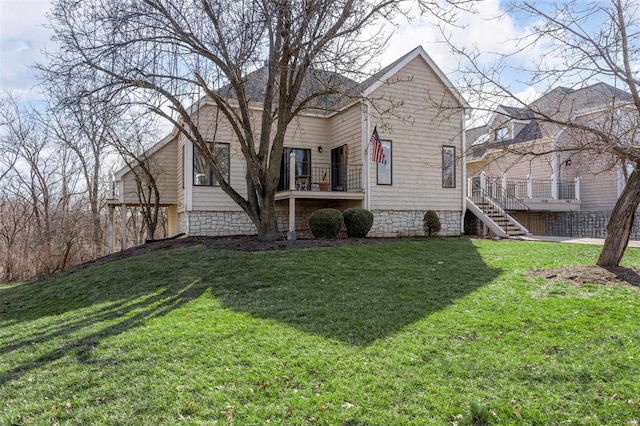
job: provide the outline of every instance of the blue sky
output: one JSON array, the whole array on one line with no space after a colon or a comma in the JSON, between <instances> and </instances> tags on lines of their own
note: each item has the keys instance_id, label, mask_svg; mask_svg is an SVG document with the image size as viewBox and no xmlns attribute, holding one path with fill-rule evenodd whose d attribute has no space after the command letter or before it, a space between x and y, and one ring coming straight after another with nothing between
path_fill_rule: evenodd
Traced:
<instances>
[{"instance_id":1,"label":"blue sky","mask_svg":"<svg viewBox=\"0 0 640 426\"><path fill-rule=\"evenodd\" d=\"M0 0L0 87L7 89L24 99L35 100L42 98L34 88L37 83L37 74L30 66L36 62L45 60L40 52L49 43L50 33L44 26L46 21L45 14L50 6L50 2L46 0Z\"/></svg>"},{"instance_id":2,"label":"blue sky","mask_svg":"<svg viewBox=\"0 0 640 426\"><path fill-rule=\"evenodd\" d=\"M30 68L36 62L45 61L42 51L45 47L52 49L53 45L49 40L51 33L46 27L46 13L50 6L50 0L0 0L0 86L21 97L22 101L32 102L43 99L36 86L38 82L36 71ZM513 40L528 31L526 25L509 16L504 16L499 20L493 18L503 13L500 0L485 0L479 7L479 13L462 15L459 23L467 27L463 30L452 31L453 40L460 45L475 44L482 52L504 52L513 48ZM386 52L380 60L380 65L385 65L418 45L422 45L434 60L451 79L455 84L456 78L453 72L458 68L458 60L449 51L448 47L441 42L441 35L437 28L429 21L415 20L409 23L400 22ZM519 86L516 91L523 92L528 89L524 86ZM485 54L488 63L493 57L489 54Z\"/></svg>"}]
</instances>

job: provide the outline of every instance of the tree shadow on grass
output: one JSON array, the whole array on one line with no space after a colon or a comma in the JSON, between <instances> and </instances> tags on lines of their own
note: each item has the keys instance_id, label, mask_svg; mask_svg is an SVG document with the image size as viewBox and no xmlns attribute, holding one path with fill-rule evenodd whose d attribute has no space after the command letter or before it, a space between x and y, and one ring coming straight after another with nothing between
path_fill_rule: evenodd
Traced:
<instances>
[{"instance_id":1,"label":"tree shadow on grass","mask_svg":"<svg viewBox=\"0 0 640 426\"><path fill-rule=\"evenodd\" d=\"M198 277L203 272L197 268L184 274L177 273L175 263L163 261L163 257L140 256L67 276L15 287L0 295L0 319L5 332L0 334L0 356L23 350L23 355L13 356L20 360L0 373L0 385L16 379L30 371L68 356L75 356L81 362L86 362L91 351L106 339L139 327L152 318L166 315L201 295L207 289Z\"/></svg>"},{"instance_id":2,"label":"tree shadow on grass","mask_svg":"<svg viewBox=\"0 0 640 426\"><path fill-rule=\"evenodd\" d=\"M472 244L466 239L423 239L374 245L248 253L212 250L201 248L176 250L159 254L141 256L86 270L58 279L15 287L0 294L0 322L4 328L0 333L0 355L17 360L0 372L0 385L18 378L28 372L69 356L75 356L78 362L90 363L92 350L108 338L133 330L153 318L166 315L210 290L223 306L261 318L271 319L303 331L357 346L366 346L446 307L494 279L500 271L486 265Z\"/></svg>"},{"instance_id":3,"label":"tree shadow on grass","mask_svg":"<svg viewBox=\"0 0 640 426\"><path fill-rule=\"evenodd\" d=\"M366 346L434 313L443 309L494 279L501 271L487 266L471 242L465 238L447 239L416 240L362 247L355 246L295 251L293 255L278 253L251 267L230 266L235 272L231 275L220 273L203 278L211 282L212 292L225 306L257 317L275 320L304 331L358 346ZM263 254L258 253L243 261L256 263Z\"/></svg>"}]
</instances>

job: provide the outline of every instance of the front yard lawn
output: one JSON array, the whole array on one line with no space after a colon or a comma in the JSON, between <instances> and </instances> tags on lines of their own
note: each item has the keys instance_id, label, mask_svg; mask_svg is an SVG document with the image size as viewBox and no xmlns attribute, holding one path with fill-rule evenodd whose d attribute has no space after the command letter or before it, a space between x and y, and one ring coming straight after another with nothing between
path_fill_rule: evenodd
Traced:
<instances>
[{"instance_id":1,"label":"front yard lawn","mask_svg":"<svg viewBox=\"0 0 640 426\"><path fill-rule=\"evenodd\" d=\"M0 289L0 424L113 424L362 425L576 424L636 425L640 424L640 288L627 285L599 285L529 277L526 270L595 263L600 247L547 243L436 238L403 240L380 244L259 252L240 252L192 247L152 253L82 270L62 277ZM629 249L623 263L627 267L640 268L640 250Z\"/></svg>"}]
</instances>

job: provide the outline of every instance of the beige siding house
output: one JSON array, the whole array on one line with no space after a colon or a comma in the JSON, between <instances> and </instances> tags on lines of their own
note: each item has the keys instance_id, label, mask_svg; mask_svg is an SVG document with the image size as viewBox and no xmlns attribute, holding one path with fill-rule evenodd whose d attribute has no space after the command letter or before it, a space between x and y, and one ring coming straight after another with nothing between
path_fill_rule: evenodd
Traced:
<instances>
[{"instance_id":1,"label":"beige siding house","mask_svg":"<svg viewBox=\"0 0 640 426\"><path fill-rule=\"evenodd\" d=\"M612 209L624 186L625 170L619 159L610 153L575 149L584 146L594 146L585 134L545 121L546 117L561 120L571 119L576 124L582 122L590 127L611 127L612 117L618 116L630 99L630 94L603 83L599 83L579 89L556 88L524 108L500 106L487 125L467 130L468 149L466 159L469 205L473 211L475 201L478 205L474 212L479 221L468 221L467 232L479 230L482 223L488 224L491 214L498 218L497 209L508 219L503 222L511 228L502 230L511 235L527 233L562 236L604 237L606 233L606 225Z\"/></svg>"},{"instance_id":2,"label":"beige siding house","mask_svg":"<svg viewBox=\"0 0 640 426\"><path fill-rule=\"evenodd\" d=\"M285 236L291 230L305 236L309 214L318 209L330 207L342 210L352 207L364 207L374 212L374 224L368 236L405 236L423 234L423 216L426 210L435 210L440 215L443 235L461 235L465 209L465 171L463 164L465 115L468 105L451 83L422 48L417 47L362 83L353 82L360 94L329 113L303 113L289 126L284 144L285 153L276 203L279 227ZM168 206L172 230L194 236L253 235L257 231L249 218L214 181L191 142L176 130L152 149L148 156L158 164L158 176L162 176L161 204ZM230 126L218 117L214 103L202 98L192 114L206 138L214 143L216 152L228 159L228 180L237 191L246 196L246 163ZM138 198L132 168L126 167L117 173L118 199L111 204L123 207L136 205ZM375 128L378 132L387 161L383 164L372 161L371 135ZM259 131L261 104L254 104L255 128Z\"/></svg>"}]
</instances>

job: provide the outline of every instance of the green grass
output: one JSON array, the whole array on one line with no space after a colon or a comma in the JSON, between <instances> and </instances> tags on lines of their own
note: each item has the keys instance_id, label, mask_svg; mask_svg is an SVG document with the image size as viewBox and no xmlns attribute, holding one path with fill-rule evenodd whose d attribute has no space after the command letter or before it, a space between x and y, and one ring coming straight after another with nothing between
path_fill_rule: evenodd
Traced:
<instances>
[{"instance_id":1,"label":"green grass","mask_svg":"<svg viewBox=\"0 0 640 426\"><path fill-rule=\"evenodd\" d=\"M594 263L600 247L544 243L477 241L435 238L370 245L301 250L246 253L214 250L197 247L153 253L83 270L66 276L0 289L0 424L136 425L140 424L345 425L596 424L633 425L640 421L640 297L639 288L545 281L524 276L526 269ZM623 265L640 268L640 250L629 249Z\"/></svg>"}]
</instances>

